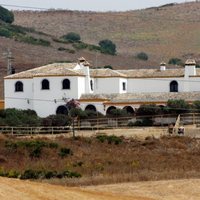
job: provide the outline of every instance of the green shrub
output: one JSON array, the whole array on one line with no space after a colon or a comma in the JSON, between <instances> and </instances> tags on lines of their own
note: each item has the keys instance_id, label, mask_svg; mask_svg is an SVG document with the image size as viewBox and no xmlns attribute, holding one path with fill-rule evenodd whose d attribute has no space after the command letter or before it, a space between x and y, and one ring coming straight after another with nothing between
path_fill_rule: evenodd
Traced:
<instances>
[{"instance_id":1,"label":"green shrub","mask_svg":"<svg viewBox=\"0 0 200 200\"><path fill-rule=\"evenodd\" d=\"M20 179L25 179L23 180L28 179L39 179L40 175L41 177L42 172L40 171L33 170L31 169L27 169L29 170L25 170L23 174L21 174Z\"/></svg>"},{"instance_id":2,"label":"green shrub","mask_svg":"<svg viewBox=\"0 0 200 200\"><path fill-rule=\"evenodd\" d=\"M82 109L78 108L72 108L69 113L70 116L73 117L79 117L79 119L84 119L88 117L87 112L88 111L83 111Z\"/></svg>"},{"instance_id":3,"label":"green shrub","mask_svg":"<svg viewBox=\"0 0 200 200\"><path fill-rule=\"evenodd\" d=\"M111 40L105 39L106 40L101 40L99 43L100 48L101 46L101 52L106 54L115 55L116 53L116 46Z\"/></svg>"},{"instance_id":4,"label":"green shrub","mask_svg":"<svg viewBox=\"0 0 200 200\"><path fill-rule=\"evenodd\" d=\"M142 52L138 53L136 57L141 60L147 61L148 60L148 56L145 52Z\"/></svg>"},{"instance_id":5,"label":"green shrub","mask_svg":"<svg viewBox=\"0 0 200 200\"><path fill-rule=\"evenodd\" d=\"M177 65L183 65L183 63L181 59L177 58L171 58L168 62L168 64Z\"/></svg>"},{"instance_id":6,"label":"green shrub","mask_svg":"<svg viewBox=\"0 0 200 200\"><path fill-rule=\"evenodd\" d=\"M60 47L59 46L58 51L63 51L73 54L75 53L75 50L62 47Z\"/></svg>"},{"instance_id":7,"label":"green shrub","mask_svg":"<svg viewBox=\"0 0 200 200\"><path fill-rule=\"evenodd\" d=\"M200 112L200 101L198 100L199 101L194 101L192 106L194 110L195 109L194 113L195 112Z\"/></svg>"},{"instance_id":8,"label":"green shrub","mask_svg":"<svg viewBox=\"0 0 200 200\"><path fill-rule=\"evenodd\" d=\"M42 153L42 147L37 147L32 150L31 151L29 155L31 158L40 158Z\"/></svg>"},{"instance_id":9,"label":"green shrub","mask_svg":"<svg viewBox=\"0 0 200 200\"><path fill-rule=\"evenodd\" d=\"M104 68L107 69L112 69L114 68L110 65L105 65Z\"/></svg>"},{"instance_id":10,"label":"green shrub","mask_svg":"<svg viewBox=\"0 0 200 200\"><path fill-rule=\"evenodd\" d=\"M172 114L178 114L190 112L190 106L185 100L181 99L170 99L169 101L168 99L167 106L165 109L166 111L168 108L168 112Z\"/></svg>"},{"instance_id":11,"label":"green shrub","mask_svg":"<svg viewBox=\"0 0 200 200\"><path fill-rule=\"evenodd\" d=\"M36 126L40 125L40 119L35 112L36 111L29 110L25 111L27 110L8 109L3 110L5 111L1 111L0 118L1 119L3 119L3 123L4 121L5 125L12 126Z\"/></svg>"},{"instance_id":12,"label":"green shrub","mask_svg":"<svg viewBox=\"0 0 200 200\"><path fill-rule=\"evenodd\" d=\"M79 50L84 49L86 49L88 46L88 44L81 42L77 43L74 43L72 46L77 49Z\"/></svg>"},{"instance_id":13,"label":"green shrub","mask_svg":"<svg viewBox=\"0 0 200 200\"><path fill-rule=\"evenodd\" d=\"M101 51L101 47L99 46L88 44L88 49L91 51Z\"/></svg>"},{"instance_id":14,"label":"green shrub","mask_svg":"<svg viewBox=\"0 0 200 200\"><path fill-rule=\"evenodd\" d=\"M3 22L10 23L11 24L14 20L14 14L10 11L8 9L4 8L1 6L0 7L0 20L5 21Z\"/></svg>"},{"instance_id":15,"label":"green shrub","mask_svg":"<svg viewBox=\"0 0 200 200\"><path fill-rule=\"evenodd\" d=\"M137 110L136 115L141 115L139 116L146 115L151 115L149 116L153 115L157 115L162 113L162 111L161 107L158 106L154 104L145 105L144 103L144 105L140 105L140 106Z\"/></svg>"},{"instance_id":16,"label":"green shrub","mask_svg":"<svg viewBox=\"0 0 200 200\"><path fill-rule=\"evenodd\" d=\"M12 34L8 29L0 27L0 36L7 37L7 38L11 38L12 36Z\"/></svg>"},{"instance_id":17,"label":"green shrub","mask_svg":"<svg viewBox=\"0 0 200 200\"><path fill-rule=\"evenodd\" d=\"M61 148L59 154L60 157L63 158L69 155L73 155L73 153L71 149L69 148Z\"/></svg>"},{"instance_id":18,"label":"green shrub","mask_svg":"<svg viewBox=\"0 0 200 200\"><path fill-rule=\"evenodd\" d=\"M116 145L120 144L121 142L122 144L122 139L123 138L112 135L110 136L104 135L99 135L95 137L98 139L96 140L98 140L103 143L103 142L107 141L109 145L110 144L114 144L113 143Z\"/></svg>"},{"instance_id":19,"label":"green shrub","mask_svg":"<svg viewBox=\"0 0 200 200\"><path fill-rule=\"evenodd\" d=\"M73 32L69 32L68 34L62 36L61 38L67 41L73 42L77 42L81 40L81 38L79 34Z\"/></svg>"},{"instance_id":20,"label":"green shrub","mask_svg":"<svg viewBox=\"0 0 200 200\"><path fill-rule=\"evenodd\" d=\"M109 115L113 117L119 117L128 116L129 115L125 109L116 108L116 109L111 110Z\"/></svg>"},{"instance_id":21,"label":"green shrub","mask_svg":"<svg viewBox=\"0 0 200 200\"><path fill-rule=\"evenodd\" d=\"M17 37L16 40L22 42L34 45L49 46L50 46L51 43L49 41L42 39L38 39L31 36L19 36L21 37Z\"/></svg>"},{"instance_id":22,"label":"green shrub","mask_svg":"<svg viewBox=\"0 0 200 200\"><path fill-rule=\"evenodd\" d=\"M10 178L18 178L20 174L20 173L14 170L10 170L8 173L7 177Z\"/></svg>"},{"instance_id":23,"label":"green shrub","mask_svg":"<svg viewBox=\"0 0 200 200\"><path fill-rule=\"evenodd\" d=\"M47 117L42 119L42 122L41 122L43 126L66 126L71 125L71 118L69 116L62 114L59 114L55 115L51 115Z\"/></svg>"}]
</instances>

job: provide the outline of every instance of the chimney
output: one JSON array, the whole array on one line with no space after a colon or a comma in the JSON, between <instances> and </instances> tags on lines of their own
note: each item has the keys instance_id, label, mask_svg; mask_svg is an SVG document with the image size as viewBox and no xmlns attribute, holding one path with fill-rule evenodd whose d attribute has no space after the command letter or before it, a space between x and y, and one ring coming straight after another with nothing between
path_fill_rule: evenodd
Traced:
<instances>
[{"instance_id":1,"label":"chimney","mask_svg":"<svg viewBox=\"0 0 200 200\"><path fill-rule=\"evenodd\" d=\"M160 71L165 71L166 69L166 63L165 62L161 62L160 65Z\"/></svg>"},{"instance_id":2,"label":"chimney","mask_svg":"<svg viewBox=\"0 0 200 200\"><path fill-rule=\"evenodd\" d=\"M185 77L194 76L196 75L196 63L194 59L188 59L187 61L186 59L185 66Z\"/></svg>"}]
</instances>

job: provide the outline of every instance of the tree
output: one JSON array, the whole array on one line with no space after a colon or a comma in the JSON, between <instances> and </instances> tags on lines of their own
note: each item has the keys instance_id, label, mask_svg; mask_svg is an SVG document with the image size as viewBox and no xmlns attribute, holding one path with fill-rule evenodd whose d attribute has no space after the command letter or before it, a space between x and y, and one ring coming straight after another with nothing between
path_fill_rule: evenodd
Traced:
<instances>
[{"instance_id":1,"label":"tree","mask_svg":"<svg viewBox=\"0 0 200 200\"><path fill-rule=\"evenodd\" d=\"M99 43L100 48L101 46L101 52L104 53L112 55L115 55L116 53L116 46L111 40L105 39L106 40L101 40Z\"/></svg>"},{"instance_id":2,"label":"tree","mask_svg":"<svg viewBox=\"0 0 200 200\"><path fill-rule=\"evenodd\" d=\"M12 12L1 6L0 7L0 20L5 21L3 22L10 23L11 24L14 20L14 14Z\"/></svg>"},{"instance_id":3,"label":"tree","mask_svg":"<svg viewBox=\"0 0 200 200\"><path fill-rule=\"evenodd\" d=\"M141 60L147 61L148 60L148 56L145 52L141 52L137 54L137 58Z\"/></svg>"},{"instance_id":4,"label":"tree","mask_svg":"<svg viewBox=\"0 0 200 200\"><path fill-rule=\"evenodd\" d=\"M168 62L168 64L177 65L183 65L183 63L181 59L177 58L171 58Z\"/></svg>"},{"instance_id":5,"label":"tree","mask_svg":"<svg viewBox=\"0 0 200 200\"><path fill-rule=\"evenodd\" d=\"M81 39L80 35L76 33L72 32L70 32L67 34L62 36L63 39L71 42L79 42Z\"/></svg>"}]
</instances>

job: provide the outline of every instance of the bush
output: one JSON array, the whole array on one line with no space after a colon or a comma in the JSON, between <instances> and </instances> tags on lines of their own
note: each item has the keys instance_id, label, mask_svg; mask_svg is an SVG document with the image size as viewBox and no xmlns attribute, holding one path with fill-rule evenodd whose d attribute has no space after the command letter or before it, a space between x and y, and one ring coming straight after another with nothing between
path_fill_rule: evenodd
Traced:
<instances>
[{"instance_id":1,"label":"bush","mask_svg":"<svg viewBox=\"0 0 200 200\"><path fill-rule=\"evenodd\" d=\"M160 107L153 104L149 104L151 105L141 105L137 110L136 115L141 115L139 116L146 115L151 115L149 116L153 115L156 115L161 114L162 111Z\"/></svg>"},{"instance_id":2,"label":"bush","mask_svg":"<svg viewBox=\"0 0 200 200\"><path fill-rule=\"evenodd\" d=\"M120 144L121 142L122 144L122 139L123 138L112 135L110 136L105 135L99 135L95 137L99 140L99 141L103 143L103 142L107 141L109 145L110 144L114 143L116 145Z\"/></svg>"},{"instance_id":3,"label":"bush","mask_svg":"<svg viewBox=\"0 0 200 200\"><path fill-rule=\"evenodd\" d=\"M69 148L61 148L59 154L60 157L63 158L69 155L73 155L73 153L71 149Z\"/></svg>"},{"instance_id":4,"label":"bush","mask_svg":"<svg viewBox=\"0 0 200 200\"><path fill-rule=\"evenodd\" d=\"M38 171L30 169L29 170L25 170L23 174L21 175L20 179L25 179L23 180L28 179L38 179L41 175L41 171Z\"/></svg>"},{"instance_id":5,"label":"bush","mask_svg":"<svg viewBox=\"0 0 200 200\"><path fill-rule=\"evenodd\" d=\"M168 64L177 65L183 65L183 63L181 59L177 58L171 58L168 62Z\"/></svg>"},{"instance_id":6,"label":"bush","mask_svg":"<svg viewBox=\"0 0 200 200\"><path fill-rule=\"evenodd\" d=\"M145 52L142 52L138 53L136 57L141 60L147 61L148 60L148 56Z\"/></svg>"},{"instance_id":7,"label":"bush","mask_svg":"<svg viewBox=\"0 0 200 200\"><path fill-rule=\"evenodd\" d=\"M200 112L200 101L194 101L193 104L193 109L195 109L194 113L195 112Z\"/></svg>"},{"instance_id":8,"label":"bush","mask_svg":"<svg viewBox=\"0 0 200 200\"><path fill-rule=\"evenodd\" d=\"M19 36L21 37L17 37L16 40L22 42L35 45L48 46L50 46L51 43L49 41L42 39L38 38L40 39L35 38L31 36Z\"/></svg>"},{"instance_id":9,"label":"bush","mask_svg":"<svg viewBox=\"0 0 200 200\"><path fill-rule=\"evenodd\" d=\"M61 38L63 38L65 40L72 42L77 42L81 40L81 38L79 34L72 32L71 32L67 34L62 36Z\"/></svg>"},{"instance_id":10,"label":"bush","mask_svg":"<svg viewBox=\"0 0 200 200\"><path fill-rule=\"evenodd\" d=\"M64 51L68 53L74 54L75 52L75 50L62 47L60 47L59 46L58 51Z\"/></svg>"},{"instance_id":11,"label":"bush","mask_svg":"<svg viewBox=\"0 0 200 200\"><path fill-rule=\"evenodd\" d=\"M110 65L105 65L104 68L107 69L112 69L114 68Z\"/></svg>"},{"instance_id":12,"label":"bush","mask_svg":"<svg viewBox=\"0 0 200 200\"><path fill-rule=\"evenodd\" d=\"M0 27L0 36L7 37L7 38L11 38L12 37L12 33L7 29L2 27Z\"/></svg>"},{"instance_id":13,"label":"bush","mask_svg":"<svg viewBox=\"0 0 200 200\"><path fill-rule=\"evenodd\" d=\"M11 108L13 109L6 109L3 111L1 111L0 118L1 119L3 119L4 124L10 126L38 126L40 123L40 119L35 112L36 111L28 110L21 110L15 109Z\"/></svg>"},{"instance_id":14,"label":"bush","mask_svg":"<svg viewBox=\"0 0 200 200\"><path fill-rule=\"evenodd\" d=\"M113 117L119 117L128 116L128 114L126 110L125 109L115 108L117 109L113 109L111 110L109 115Z\"/></svg>"},{"instance_id":15,"label":"bush","mask_svg":"<svg viewBox=\"0 0 200 200\"><path fill-rule=\"evenodd\" d=\"M85 49L89 46L85 43L81 42L77 43L74 43L72 46L77 49L79 50L84 49Z\"/></svg>"},{"instance_id":16,"label":"bush","mask_svg":"<svg viewBox=\"0 0 200 200\"><path fill-rule=\"evenodd\" d=\"M172 113L177 114L186 113L190 111L190 106L185 100L179 99L178 100L174 99L169 99L171 100L168 100L166 109L168 109L168 112L174 114Z\"/></svg>"},{"instance_id":17,"label":"bush","mask_svg":"<svg viewBox=\"0 0 200 200\"><path fill-rule=\"evenodd\" d=\"M70 111L69 115L72 117L79 117L79 119L84 119L88 117L87 112L88 111L83 111L82 109L78 108L72 108Z\"/></svg>"},{"instance_id":18,"label":"bush","mask_svg":"<svg viewBox=\"0 0 200 200\"><path fill-rule=\"evenodd\" d=\"M42 119L42 125L45 126L66 126L71 125L71 118L69 116L62 114L58 114L56 115L51 115L47 117Z\"/></svg>"},{"instance_id":19,"label":"bush","mask_svg":"<svg viewBox=\"0 0 200 200\"><path fill-rule=\"evenodd\" d=\"M0 7L0 20L5 21L3 22L10 23L11 24L14 20L14 14L10 11L8 9L4 8L1 6Z\"/></svg>"},{"instance_id":20,"label":"bush","mask_svg":"<svg viewBox=\"0 0 200 200\"><path fill-rule=\"evenodd\" d=\"M106 54L115 55L116 53L116 46L111 40L105 39L107 40L101 40L99 43L100 48L101 46L101 52Z\"/></svg>"}]
</instances>

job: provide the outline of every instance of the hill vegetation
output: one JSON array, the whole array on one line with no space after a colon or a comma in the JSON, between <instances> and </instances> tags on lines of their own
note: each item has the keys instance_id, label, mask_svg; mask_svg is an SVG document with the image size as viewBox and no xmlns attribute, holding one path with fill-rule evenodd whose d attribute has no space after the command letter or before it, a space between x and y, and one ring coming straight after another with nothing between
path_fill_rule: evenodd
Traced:
<instances>
[{"instance_id":1,"label":"hill vegetation","mask_svg":"<svg viewBox=\"0 0 200 200\"><path fill-rule=\"evenodd\" d=\"M144 140L140 140L132 138L126 138L114 136L99 135L91 138L70 138L58 137L52 140L45 138L35 139L7 137L1 136L0 141L0 176L4 176L12 178L33 179L45 180L51 183L74 185L84 185L122 182L133 181L141 181L165 179L190 178L199 178L200 174L199 150L199 144L198 139L183 137L168 137L164 136L159 139L148 137ZM115 155L113 158L113 151Z\"/></svg>"}]
</instances>

